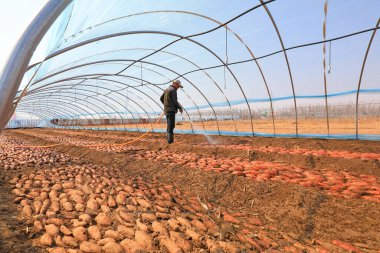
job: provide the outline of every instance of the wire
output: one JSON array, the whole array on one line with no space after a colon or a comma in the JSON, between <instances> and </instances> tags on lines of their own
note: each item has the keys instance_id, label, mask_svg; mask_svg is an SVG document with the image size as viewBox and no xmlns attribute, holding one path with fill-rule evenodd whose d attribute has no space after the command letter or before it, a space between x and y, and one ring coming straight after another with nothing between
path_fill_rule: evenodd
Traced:
<instances>
[{"instance_id":1,"label":"wire","mask_svg":"<svg viewBox=\"0 0 380 253\"><path fill-rule=\"evenodd\" d=\"M246 63L257 60L266 58L283 52L305 47L312 46L328 42L332 42L338 40L344 39L353 36L373 31L380 29L380 27L374 27L376 28L372 28L345 35L331 39L314 42L308 43L286 48L281 50L276 51L262 56L240 61L231 62L227 64L229 66L239 64ZM176 79L185 75L187 75L196 72L206 70L222 67L226 65L215 65L213 66L207 67L194 70L186 72L177 77L176 78Z\"/></svg>"},{"instance_id":2,"label":"wire","mask_svg":"<svg viewBox=\"0 0 380 253\"><path fill-rule=\"evenodd\" d=\"M194 37L202 35L207 34L227 25L228 24L250 12L262 6L264 6L277 0L268 0L268 1L257 5L236 16L228 21L212 29L199 33L187 36L182 37L175 40L162 47L151 53L137 60L136 60L129 65L118 72L114 75L118 75L120 74L136 63L157 53L168 47L173 44L184 39L188 39ZM51 55L54 56L54 55L55 54Z\"/></svg>"},{"instance_id":3,"label":"wire","mask_svg":"<svg viewBox=\"0 0 380 253\"><path fill-rule=\"evenodd\" d=\"M142 61L140 61L140 65L141 63L140 68L141 81L141 85L143 85L143 65Z\"/></svg>"}]
</instances>

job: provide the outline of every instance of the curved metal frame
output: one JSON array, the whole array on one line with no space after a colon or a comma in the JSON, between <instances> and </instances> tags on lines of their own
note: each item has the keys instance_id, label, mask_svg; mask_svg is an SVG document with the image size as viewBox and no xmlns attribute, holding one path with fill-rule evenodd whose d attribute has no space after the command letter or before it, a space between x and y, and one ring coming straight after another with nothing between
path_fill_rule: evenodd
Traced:
<instances>
[{"instance_id":1,"label":"curved metal frame","mask_svg":"<svg viewBox=\"0 0 380 253\"><path fill-rule=\"evenodd\" d=\"M134 60L129 60L119 59L117 60L109 60L93 62L88 63L72 67L68 69L62 70L58 72L45 77L35 82L34 85L49 78L67 71L77 68L94 64L109 62L132 61ZM191 82L187 79L186 79L194 88L198 90L203 97L208 102L210 106L213 110L215 118L217 119L215 111L210 103L204 94ZM176 74L178 74L178 73L171 69L158 64L153 63L149 62L143 62L145 63L153 65L167 70ZM197 108L199 115L202 120L201 115L198 106L186 92L184 90L184 92ZM94 76L98 75L103 76L115 76L111 74L107 74L103 73L105 74L90 74L87 76ZM125 77L138 80L141 81L141 79L136 77L131 76L119 75L121 77ZM157 84L153 84L150 82L144 79L143 81L153 86L157 87ZM32 92L37 90L50 84L45 84L33 90ZM52 83L58 83L63 80L53 81ZM74 77L69 77L71 78L62 79L65 80L70 80ZM142 85L140 84L136 86L128 86L131 87L137 87ZM83 75L81 76L75 76L78 77L83 77L87 75ZM204 128L203 119L202 121L201 119L203 128ZM110 82L111 80L106 79ZM97 78L95 78L99 80L101 79ZM121 84L126 84L118 82ZM89 79L91 78L87 78L85 79ZM164 90L160 88L162 91ZM148 85L143 85L146 86Z\"/></svg>"},{"instance_id":2,"label":"curved metal frame","mask_svg":"<svg viewBox=\"0 0 380 253\"><path fill-rule=\"evenodd\" d=\"M326 43L323 43L323 63L324 85L325 99L325 103L327 126L328 135L330 135L329 113L328 104L327 82L326 71ZM323 39L326 40L326 27L328 8L328 0L325 0L324 9L324 13L323 32Z\"/></svg>"},{"instance_id":3,"label":"curved metal frame","mask_svg":"<svg viewBox=\"0 0 380 253\"><path fill-rule=\"evenodd\" d=\"M283 51L287 66L290 79L291 83L292 90L294 103L295 110L296 130L296 137L298 137L298 116L296 98L294 84L291 70L290 65L285 48L280 32L276 23L271 13L266 5L264 5L264 1L263 0L259 0L263 5L263 7L265 10L272 23L273 26L276 32Z\"/></svg>"},{"instance_id":4,"label":"curved metal frame","mask_svg":"<svg viewBox=\"0 0 380 253\"><path fill-rule=\"evenodd\" d=\"M146 115L150 118L150 116L146 110L134 100L117 91L112 90L102 86L98 86L86 84L86 85L82 83L80 86L91 87L96 87L109 91L114 92L122 96L123 97L128 99L138 106L138 107L144 111ZM40 91L44 91L51 92L55 90L54 88L59 89L57 88L61 89L66 86L72 87L72 85L61 85L58 87L51 88L51 87L44 89L38 90ZM111 101L115 102L121 105L121 104L117 102L106 94L107 95L102 94L102 96L104 96ZM90 98L94 99L94 96L88 96L90 95L79 94L85 96L84 101L88 98ZM115 108L110 108L115 111L115 113L119 114L120 118L123 122L123 118L120 114ZM122 105L122 108L128 111L130 113L129 114L133 115L134 113ZM88 92L86 91L97 93L93 91L85 89L79 89L77 90L84 91ZM132 109L137 112L137 110L131 105ZM68 93L72 94L72 92L65 91L67 92L64 93ZM37 93L33 93L36 94L42 94L39 92ZM121 124L125 126L125 123L122 123ZM109 106L109 104L103 103L105 104ZM138 129L137 125L136 123L136 128ZM88 79L86 80L90 80L92 79ZM107 115L109 115L108 112Z\"/></svg>"},{"instance_id":5,"label":"curved metal frame","mask_svg":"<svg viewBox=\"0 0 380 253\"><path fill-rule=\"evenodd\" d=\"M126 84L127 83L120 82L113 80L105 79L101 79L103 80L113 82L127 86L126 88L131 88L136 90L140 92L144 95L146 96L159 106L160 109L162 109L162 106L155 100L147 94L140 90L135 86L131 86ZM45 86L48 86L50 84L46 84L42 86L37 88L38 89L33 90L29 93L34 94L37 92L35 91L45 90L43 89L44 87L48 90L50 89ZM72 78L76 78L82 77L84 76L79 76L77 77L72 77L67 79L70 80L77 80ZM70 85L66 85L66 86L70 86L72 87L78 85L78 84L71 85L70 83ZM57 83L61 82L59 81L55 81L54 84ZM194 129L191 127L192 132L194 133ZM90 78L86 78L85 80L91 80ZM189 118L189 114L185 111ZM128 99L129 98L123 95L124 97ZM61 87L62 86L57 86L57 88ZM149 115L150 114L146 113L148 116L149 118ZM137 81L132 79L132 80L137 82ZM108 90L113 91L113 90L108 89ZM93 76L92 74L89 76ZM92 86L95 87L97 86ZM132 112L131 114L133 114ZM137 128L138 130L138 127Z\"/></svg>"},{"instance_id":6,"label":"curved metal frame","mask_svg":"<svg viewBox=\"0 0 380 253\"><path fill-rule=\"evenodd\" d=\"M92 115L96 115L98 113L92 108L87 106L81 103L77 103L79 104L83 106L83 107L76 106L71 104L72 103L67 103L63 106L67 107L71 107L71 109L75 111L76 109L74 108L79 108L83 111L88 115L93 116L91 117L95 120L96 118ZM62 96L64 98L70 97L68 98L73 98L69 96L52 94L53 97L59 96L59 99L52 99L49 97L48 96L48 100L53 101L62 102L60 101L67 101L64 99L62 100ZM36 96L37 97L25 99L26 104L27 103L31 101L33 101L33 99L37 99L39 102L40 103L41 102L41 98L45 98L44 97L40 97ZM54 104L55 107L51 107L54 108L61 108L59 103ZM92 113L83 108L86 108L93 111L95 113ZM46 104L48 108L50 104L47 102ZM77 113L78 114L82 115L78 110ZM92 104L90 105L94 105L90 102L87 102ZM19 106L22 108L22 105ZM67 102L71 102L70 100Z\"/></svg>"},{"instance_id":7,"label":"curved metal frame","mask_svg":"<svg viewBox=\"0 0 380 253\"><path fill-rule=\"evenodd\" d=\"M356 119L355 117L356 127L356 138L358 141L358 127L359 117L358 113L359 109L359 96L362 79L365 67L366 62L369 52L372 42L376 34L377 29L375 29L372 34L364 57L360 74L359 78L357 91L356 98L356 106L355 111ZM377 22L375 27L378 28L380 25L380 17Z\"/></svg>"},{"instance_id":8,"label":"curved metal frame","mask_svg":"<svg viewBox=\"0 0 380 253\"><path fill-rule=\"evenodd\" d=\"M24 111L32 114L36 116L41 118L41 114L43 116L46 121L46 119L50 120L56 118L63 118L63 110L57 110L57 108L53 108L41 109L38 114L36 113L30 112L26 110L28 109L20 108L19 111ZM80 126L78 127L82 129L82 127ZM51 113L54 112L58 114ZM51 125L55 126L54 124ZM47 116L49 117L46 117Z\"/></svg>"},{"instance_id":9,"label":"curved metal frame","mask_svg":"<svg viewBox=\"0 0 380 253\"><path fill-rule=\"evenodd\" d=\"M30 112L28 109L20 107L20 110L23 111L34 114L36 116L41 118L41 115L45 117L46 120L46 114L48 114L50 113L50 116L48 116L53 118L48 118L48 120L56 118L63 118L65 114L66 115L67 115L66 108L64 109L59 108L55 107L53 108L49 108L47 104L46 109L44 109L40 108L38 112L39 113L34 112ZM75 115L74 113L70 112L69 116L70 115L74 116ZM78 112L74 110L74 111L75 113L79 113ZM50 112L55 112L57 114L55 114ZM73 109L70 108L70 110L73 110ZM81 128L80 125L79 128Z\"/></svg>"},{"instance_id":10,"label":"curved metal frame","mask_svg":"<svg viewBox=\"0 0 380 253\"><path fill-rule=\"evenodd\" d=\"M109 115L109 113L108 113L101 108L91 102L90 102L86 99L89 98L93 99L98 102L107 106L108 106L118 114L119 114L121 120L123 120L122 116L117 112L116 108L114 108L100 99L96 99L95 96L87 96L87 94L83 94L76 92L75 94L78 95L82 95L86 97L87 98L83 99L83 103L85 101L93 106L94 106L101 111L103 111L104 114ZM40 97L41 93L35 93L34 96L24 98L27 99L34 99L32 98ZM80 100L72 100L74 101L69 101L68 105L69 104L71 104L74 102L78 103L86 107L84 104L80 103ZM51 92L48 91L44 93L50 94L50 96L59 96L55 94L52 94L52 90L49 91ZM73 92L65 91L63 92L66 94L74 94L74 93ZM79 90L87 91L92 92L96 94L96 92L90 90L78 89ZM122 105L120 104L121 106L132 114L132 112L131 112ZM97 115L98 113L94 110L95 113L92 115ZM63 96L66 97L74 98L75 97L69 96ZM117 104L118 102L112 99L109 100L116 102ZM138 129L137 124L136 127ZM113 129L116 130L116 128ZM95 117L94 120L96 119Z\"/></svg>"},{"instance_id":11,"label":"curved metal frame","mask_svg":"<svg viewBox=\"0 0 380 253\"><path fill-rule=\"evenodd\" d=\"M92 74L90 78L85 78L79 83L72 85L67 84L63 86L51 87L55 82L61 84L67 80L80 80L80 76L72 77L68 79L62 79L57 81L40 87L29 92L27 92L29 85L18 95L16 105L23 97L27 93L28 98L22 100L20 110L24 110L23 105L27 105L30 100L39 98L45 94L50 94L47 100L47 105L49 104L50 96L59 96L61 95L52 94L53 91L63 91L62 87L72 87L83 86L98 87L111 91L105 95L102 94L107 100L116 101L112 99L110 95L114 92L128 99L141 108L148 116L150 118L149 114L137 103L128 96L122 95L124 94L119 92L133 86L130 86L126 83L104 78L105 77L111 77L115 76L134 81L140 80L142 85L144 80L147 84L146 87L155 92L153 86L162 91L162 88L156 83L147 82L144 77L139 78L123 75L121 73L135 64L147 62L143 60L159 52L167 53L175 56L193 64L196 68L195 70L181 75L172 69L166 68L170 72L182 77L187 81L202 95L209 105L214 114L218 130L220 135L219 122L215 110L207 98L189 79L184 77L184 75L197 71L201 71L212 80L224 96L232 112L231 104L219 86L205 70L212 68L202 68L186 58L163 50L164 49L177 42L182 40L186 40L204 49L213 55L218 60L223 64L219 65L227 69L239 87L242 93L249 110L252 130L252 134L254 137L254 130L253 117L250 105L238 80L233 71L229 68L229 64L225 62L216 54L212 50L200 43L189 38L202 35L214 31L219 28L224 27L233 33L238 40L245 46L250 53L252 59L246 61L255 61L265 84L269 98L271 108L272 120L274 135L276 132L274 118L274 113L271 94L263 72L260 66L249 47L245 43L238 35L227 26L229 23L259 7L263 6L276 32L282 48L282 50L277 52L283 52L285 57L291 83L295 110L296 136L299 137L298 132L298 116L297 101L295 93L295 89L289 60L286 52L287 50L300 47L298 46L286 49L283 42L282 37L275 21L271 13L266 5L274 0L264 2L264 0L259 0L261 4L252 8L223 24L223 23L204 15L185 11L173 11L169 10L151 11L136 13L104 22L94 26L97 26L123 18L154 13L175 13L188 14L204 18L219 24L219 26L207 31L191 35L185 37L177 34L160 31L134 31L110 34L80 42L62 49L46 57L43 62L75 48L83 46L90 43L118 36L123 36L133 34L141 34L145 33L154 34L158 34L177 37L178 38L160 49L149 49L153 52L137 60L124 60L133 62L115 74ZM380 19L379 19L376 26L373 30L364 58L359 79L356 97L356 139L358 139L358 123L359 97L361 84L366 62L372 42L380 23ZM96 85L91 85L81 84L84 82L95 80L100 80L108 82L113 82L121 84L127 87L118 90L112 90ZM328 135L330 134L329 123L329 117L327 95L326 64L325 53L326 55L326 48L324 43L323 48L324 86L325 92L325 103ZM328 0L326 0L324 8L325 10L325 18L323 26L323 34L324 42L326 42L326 26L327 4ZM84 89L79 89L86 93L86 95L81 93L80 95L85 97L85 101L89 98L93 99L93 97L86 92L91 92L98 93L93 91ZM59 71L51 75L47 75L36 83L63 72ZM199 108L189 95L186 94L197 108L203 125L203 122ZM1 114L0 126L1 128L2 121L8 115ZM139 89L137 85L134 88L146 96L151 97ZM96 115L100 113L93 108L87 107L80 103L81 105L94 111ZM73 105L75 109L73 110L84 110L83 108ZM23 62L15 66L20 67L24 67L25 63ZM148 63L157 66L165 69L164 66L152 63ZM4 109L4 105L0 104L0 112ZM68 94L72 93L67 88L64 92ZM32 64L31 67L36 66L41 63ZM132 92L131 95L136 95L141 101L141 98ZM310 43L310 45L319 44L319 42L315 43ZM103 102L105 104L112 109L112 106ZM73 68L69 68L63 71L69 71ZM56 109L61 108L59 103ZM96 62L86 65L98 64ZM75 100L70 102L71 103L80 101ZM126 108L124 106L118 103L122 108ZM51 0L49 3L53 2L58 0ZM62 6L60 12L65 8ZM57 17L50 17L50 19L54 19ZM138 111L131 105L132 109ZM36 74L38 72L39 66L35 73ZM133 113L128 110L131 114L133 118ZM345 37L352 35L342 36L342 38ZM336 40L334 38L328 41ZM273 53L263 57L275 54ZM29 83L34 79L32 77ZM50 24L43 24L45 25L50 26ZM24 55L22 60L25 61ZM0 84L4 83L3 79ZM112 62L109 59L107 62ZM7 73L7 78L10 73ZM39 102L41 105L41 98ZM235 123L235 130L237 131ZM166 79L170 80L167 76ZM152 69L150 71L155 72ZM77 68L78 66L72 67ZM136 127L138 129L137 124Z\"/></svg>"},{"instance_id":12,"label":"curved metal frame","mask_svg":"<svg viewBox=\"0 0 380 253\"><path fill-rule=\"evenodd\" d=\"M213 55L217 59L221 62L221 63L229 72L237 84L246 102L249 111L251 124L252 134L254 136L253 118L251 108L246 96L237 78L226 63L214 52L207 47L200 43L196 41L189 38L191 36L185 37L177 34L165 32L157 31L130 31L126 32L116 33L98 37L81 42L63 49L56 52L46 57L44 61L48 60L61 54L82 46L92 43L111 38L116 37L129 35L144 34L157 34L171 36L176 37L187 40L201 47ZM137 62L142 62L143 59L148 57L143 57L129 65L130 66ZM127 67L115 74L119 76L121 72L125 71L128 67ZM42 80L46 79L48 76L41 79ZM218 126L219 135L220 134L219 125ZM213 111L215 112L212 106L210 105ZM153 53L148 56L155 54ZM216 119L216 114L215 117Z\"/></svg>"},{"instance_id":13,"label":"curved metal frame","mask_svg":"<svg viewBox=\"0 0 380 253\"><path fill-rule=\"evenodd\" d=\"M219 21L208 16L197 13L187 11L171 10L160 10L156 11L148 11L139 13L135 13L110 20L100 23L94 26L95 27L99 26L118 20L136 16L143 15L159 13L172 13L187 14L203 18L211 21L218 24L220 26L225 26L227 30L231 32L244 46L247 50L251 56L258 68L262 78L268 94L270 105L272 120L274 134L276 134L274 119L273 102L265 76L259 63L255 58L254 54L250 47L246 44L242 38L230 28L226 25ZM189 60L176 54L172 54L178 57L182 58L188 61ZM226 99L231 109L231 106L227 98ZM194 64L199 70L201 68ZM236 124L235 124L235 130L237 133ZM87 28L78 33L82 32L89 28ZM159 52L167 52L162 50ZM214 84L216 82L213 80ZM218 86L219 90L221 88ZM202 71L206 73L208 72Z\"/></svg>"},{"instance_id":14,"label":"curved metal frame","mask_svg":"<svg viewBox=\"0 0 380 253\"><path fill-rule=\"evenodd\" d=\"M15 111L12 107L12 102L17 92L25 72L27 70L28 64L32 56L34 51L44 35L57 18L71 2L71 0L50 0L31 23L19 41L10 57L1 77L0 82L0 133L8 121L10 116L10 112Z\"/></svg>"}]
</instances>

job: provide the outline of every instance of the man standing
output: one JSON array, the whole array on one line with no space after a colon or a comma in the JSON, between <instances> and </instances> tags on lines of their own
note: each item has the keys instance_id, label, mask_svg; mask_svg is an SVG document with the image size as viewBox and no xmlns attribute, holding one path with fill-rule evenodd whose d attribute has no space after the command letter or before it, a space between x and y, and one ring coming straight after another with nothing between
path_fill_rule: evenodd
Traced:
<instances>
[{"instance_id":1,"label":"man standing","mask_svg":"<svg viewBox=\"0 0 380 253\"><path fill-rule=\"evenodd\" d=\"M173 131L175 127L175 115L178 111L178 110L182 113L183 113L183 109L180 103L178 102L177 97L177 89L182 88L184 87L181 84L180 80L177 80L173 81L172 85L167 88L162 95L160 99L161 101L164 105L164 112L166 116L167 122L167 140L169 144L173 143L174 141L174 135Z\"/></svg>"}]
</instances>

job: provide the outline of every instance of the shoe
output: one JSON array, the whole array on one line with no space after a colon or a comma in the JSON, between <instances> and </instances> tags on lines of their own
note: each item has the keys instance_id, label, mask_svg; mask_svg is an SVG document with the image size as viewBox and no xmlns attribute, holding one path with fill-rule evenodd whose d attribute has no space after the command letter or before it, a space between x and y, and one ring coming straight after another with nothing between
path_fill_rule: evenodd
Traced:
<instances>
[{"instance_id":1,"label":"shoe","mask_svg":"<svg viewBox=\"0 0 380 253\"><path fill-rule=\"evenodd\" d=\"M174 142L174 133L168 133L168 143L170 144Z\"/></svg>"}]
</instances>

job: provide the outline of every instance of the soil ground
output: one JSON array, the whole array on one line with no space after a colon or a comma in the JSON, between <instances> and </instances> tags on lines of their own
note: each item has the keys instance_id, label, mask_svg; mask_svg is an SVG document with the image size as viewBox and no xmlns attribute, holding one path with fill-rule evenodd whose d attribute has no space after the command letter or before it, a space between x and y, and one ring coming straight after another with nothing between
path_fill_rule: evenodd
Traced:
<instances>
[{"instance_id":1,"label":"soil ground","mask_svg":"<svg viewBox=\"0 0 380 253\"><path fill-rule=\"evenodd\" d=\"M176 185L182 190L188 192L217 207L222 207L231 212L238 212L259 217L267 226L287 235L300 242L311 245L317 240L329 241L338 240L357 246L364 252L377 252L380 248L380 203L356 198L343 198L332 196L319 189L281 181L258 181L242 176L199 169L191 169L185 164L168 164L153 159L137 159L135 155L140 152L132 150L119 152L105 151L58 142L59 145L50 149L79 159L85 163L99 164L118 168L126 178L140 176L147 182L156 179L162 183ZM249 145L257 147L275 146L290 149L311 149L380 154L380 142L368 141L352 141L336 140L233 137L213 137L213 142L218 145L208 145L204 136L176 135L176 144L170 145L165 144L164 135L151 133L148 138L133 144L144 149L158 152L167 151L175 153L188 153L199 156L211 156L217 159L233 159L238 158L259 161L280 163L291 166L300 166L309 171L326 171L345 172L358 176L367 175L374 176L378 185L380 181L380 160L349 159L342 157L334 157L297 154L281 154L277 152L249 152L245 150L229 149L228 146L239 145ZM56 137L101 143L122 143L142 134L138 133L103 131L84 131L45 129L20 130L4 131L5 135L26 141L32 145L48 145L54 143L50 137ZM18 212L11 201L12 197L10 186L6 183L12 175L2 170L0 176L1 181L0 192L1 196L0 215L0 222L4 224L1 231L0 248L8 252L33 252L23 226L15 218ZM16 173L23 173L27 171L27 166ZM335 252L348 252L341 249Z\"/></svg>"}]
</instances>

